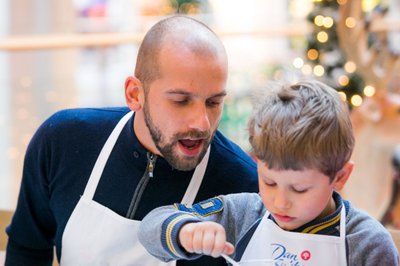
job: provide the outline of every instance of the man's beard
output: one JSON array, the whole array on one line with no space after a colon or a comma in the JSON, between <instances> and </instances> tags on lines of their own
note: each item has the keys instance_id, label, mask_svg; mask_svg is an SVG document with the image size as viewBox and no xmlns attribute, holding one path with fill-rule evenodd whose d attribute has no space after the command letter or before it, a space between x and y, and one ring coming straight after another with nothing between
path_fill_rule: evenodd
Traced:
<instances>
[{"instance_id":1,"label":"man's beard","mask_svg":"<svg viewBox=\"0 0 400 266\"><path fill-rule=\"evenodd\" d=\"M166 144L165 136L163 136L160 129L154 124L150 114L150 113L146 98L143 108L143 111L146 124L148 128L153 141L155 145L161 154L168 163L174 168L183 171L189 171L193 169L200 163L204 156L211 141L213 136L210 137L209 131L205 132L193 131L182 133L177 133L173 135L170 142ZM185 139L188 138L203 138L203 147L201 151L198 156L194 157L187 157L179 156L174 150L174 146L180 145L178 143L178 139ZM214 135L214 131L212 135Z\"/></svg>"}]
</instances>

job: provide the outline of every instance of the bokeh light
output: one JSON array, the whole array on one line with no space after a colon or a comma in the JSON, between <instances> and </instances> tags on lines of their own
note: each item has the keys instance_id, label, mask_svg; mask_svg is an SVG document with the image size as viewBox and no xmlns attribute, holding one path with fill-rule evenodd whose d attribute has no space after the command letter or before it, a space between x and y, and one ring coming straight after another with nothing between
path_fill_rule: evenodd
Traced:
<instances>
[{"instance_id":1,"label":"bokeh light","mask_svg":"<svg viewBox=\"0 0 400 266\"><path fill-rule=\"evenodd\" d=\"M321 65L316 65L313 70L314 75L320 77L324 75L325 71L324 67Z\"/></svg>"},{"instance_id":2,"label":"bokeh light","mask_svg":"<svg viewBox=\"0 0 400 266\"><path fill-rule=\"evenodd\" d=\"M317 15L314 20L315 25L319 26L323 26L324 20L324 16L320 15Z\"/></svg>"},{"instance_id":3,"label":"bokeh light","mask_svg":"<svg viewBox=\"0 0 400 266\"><path fill-rule=\"evenodd\" d=\"M307 57L311 60L316 60L318 58L319 54L317 50L315 49L309 49L307 52Z\"/></svg>"},{"instance_id":4,"label":"bokeh light","mask_svg":"<svg viewBox=\"0 0 400 266\"><path fill-rule=\"evenodd\" d=\"M361 105L363 101L362 97L361 96L356 94L357 95L353 95L350 100L350 102L353 106L357 107Z\"/></svg>"},{"instance_id":5,"label":"bokeh light","mask_svg":"<svg viewBox=\"0 0 400 266\"><path fill-rule=\"evenodd\" d=\"M293 66L298 69L302 68L304 64L304 60L302 58L298 57L294 59L293 62Z\"/></svg>"},{"instance_id":6,"label":"bokeh light","mask_svg":"<svg viewBox=\"0 0 400 266\"><path fill-rule=\"evenodd\" d=\"M342 87L343 85L343 87L348 85L349 83L349 77L345 75L341 75L338 80L338 82Z\"/></svg>"},{"instance_id":7,"label":"bokeh light","mask_svg":"<svg viewBox=\"0 0 400 266\"><path fill-rule=\"evenodd\" d=\"M348 17L347 19L346 17L345 24L348 28L354 28L356 25L356 19L352 17Z\"/></svg>"},{"instance_id":8,"label":"bokeh light","mask_svg":"<svg viewBox=\"0 0 400 266\"><path fill-rule=\"evenodd\" d=\"M374 95L375 95L376 91L376 90L373 86L369 85L367 85L363 90L364 95L368 97L370 97Z\"/></svg>"},{"instance_id":9,"label":"bokeh light","mask_svg":"<svg viewBox=\"0 0 400 266\"><path fill-rule=\"evenodd\" d=\"M323 43L327 42L329 38L328 34L324 31L320 31L317 35L317 40L322 43Z\"/></svg>"},{"instance_id":10,"label":"bokeh light","mask_svg":"<svg viewBox=\"0 0 400 266\"><path fill-rule=\"evenodd\" d=\"M330 28L332 27L334 22L333 18L329 17L325 17L323 20L323 26L326 28Z\"/></svg>"},{"instance_id":11,"label":"bokeh light","mask_svg":"<svg viewBox=\"0 0 400 266\"><path fill-rule=\"evenodd\" d=\"M344 66L345 71L349 73L354 73L356 70L356 65L355 63L351 61L347 61Z\"/></svg>"}]
</instances>

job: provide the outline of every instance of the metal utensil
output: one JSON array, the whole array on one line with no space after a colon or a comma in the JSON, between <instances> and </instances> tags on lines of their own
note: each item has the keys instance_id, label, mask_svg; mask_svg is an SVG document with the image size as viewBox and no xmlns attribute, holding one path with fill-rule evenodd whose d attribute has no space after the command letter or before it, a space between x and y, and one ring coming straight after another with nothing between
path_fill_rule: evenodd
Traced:
<instances>
[{"instance_id":1,"label":"metal utensil","mask_svg":"<svg viewBox=\"0 0 400 266\"><path fill-rule=\"evenodd\" d=\"M232 264L232 266L240 266L240 264L227 255L225 254L221 254L222 257L228 262Z\"/></svg>"}]
</instances>

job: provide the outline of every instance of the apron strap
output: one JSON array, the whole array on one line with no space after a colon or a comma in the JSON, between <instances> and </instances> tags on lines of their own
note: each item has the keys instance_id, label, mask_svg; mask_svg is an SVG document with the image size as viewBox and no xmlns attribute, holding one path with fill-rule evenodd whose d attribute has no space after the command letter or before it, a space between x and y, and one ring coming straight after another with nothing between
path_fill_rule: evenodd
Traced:
<instances>
[{"instance_id":1,"label":"apron strap","mask_svg":"<svg viewBox=\"0 0 400 266\"><path fill-rule=\"evenodd\" d=\"M98 157L90 176L83 195L89 199L93 199L94 194L105 166L107 161L120 134L123 128L127 122L133 115L133 111L130 111L120 120L108 138L101 151Z\"/></svg>"},{"instance_id":2,"label":"apron strap","mask_svg":"<svg viewBox=\"0 0 400 266\"><path fill-rule=\"evenodd\" d=\"M347 265L347 259L346 240L346 212L344 203L343 202L342 207L340 219L340 237L342 245L341 246L341 261L340 265Z\"/></svg>"},{"instance_id":3,"label":"apron strap","mask_svg":"<svg viewBox=\"0 0 400 266\"><path fill-rule=\"evenodd\" d=\"M211 146L211 144L210 144L205 155L200 163L196 168L192 177L189 185L181 202L183 204L190 206L192 205L197 194L203 179L207 166L208 163Z\"/></svg>"}]
</instances>

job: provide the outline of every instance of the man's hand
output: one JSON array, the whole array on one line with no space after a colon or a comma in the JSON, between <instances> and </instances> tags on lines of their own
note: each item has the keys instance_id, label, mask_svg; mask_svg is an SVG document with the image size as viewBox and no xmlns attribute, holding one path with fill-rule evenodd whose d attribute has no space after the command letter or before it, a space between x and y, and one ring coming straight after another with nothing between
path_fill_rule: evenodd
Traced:
<instances>
[{"instance_id":1,"label":"man's hand","mask_svg":"<svg viewBox=\"0 0 400 266\"><path fill-rule=\"evenodd\" d=\"M188 252L209 255L213 257L219 257L223 253L229 255L234 252L234 246L230 243L226 241L226 235L225 230L220 224L213 222L198 222L196 223L190 223L186 224L180 229L179 236L179 240L184 249Z\"/></svg>"}]
</instances>

